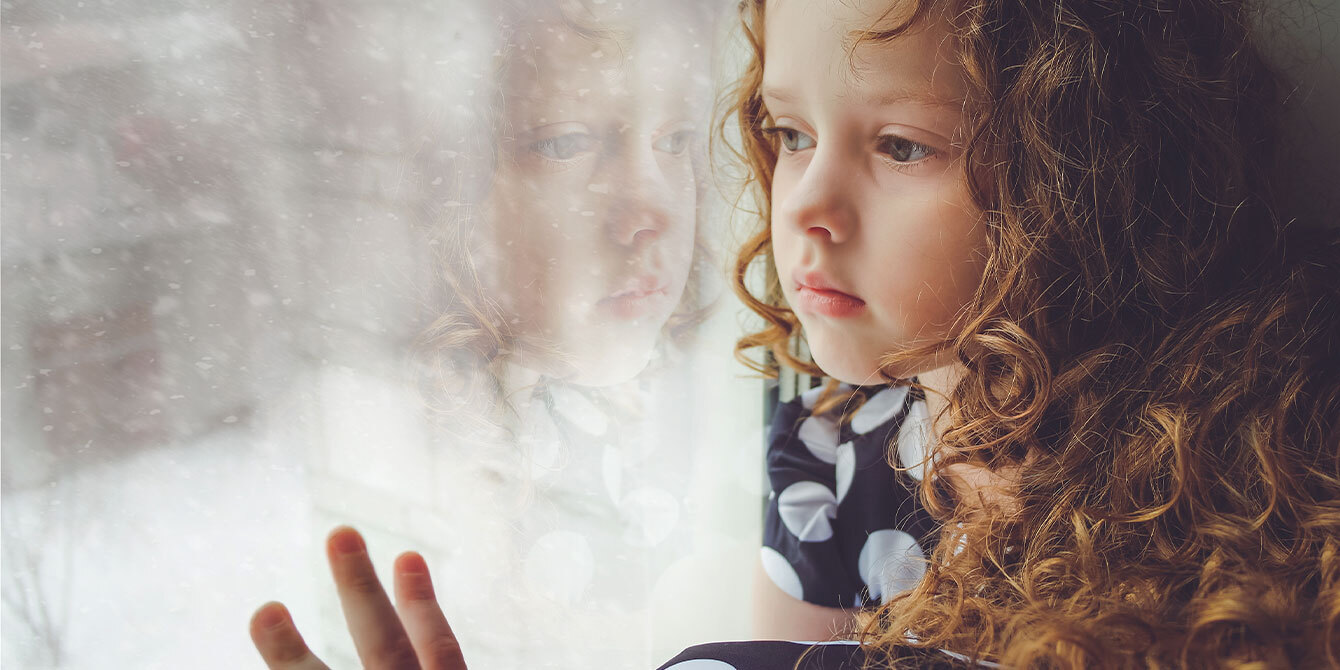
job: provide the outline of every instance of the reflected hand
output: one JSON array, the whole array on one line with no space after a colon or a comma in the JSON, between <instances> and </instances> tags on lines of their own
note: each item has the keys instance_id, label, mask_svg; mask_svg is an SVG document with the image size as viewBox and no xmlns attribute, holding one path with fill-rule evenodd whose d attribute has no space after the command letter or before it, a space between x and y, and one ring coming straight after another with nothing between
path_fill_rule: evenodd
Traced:
<instances>
[{"instance_id":1,"label":"reflected hand","mask_svg":"<svg viewBox=\"0 0 1340 670\"><path fill-rule=\"evenodd\" d=\"M396 604L393 608L376 575L361 536L352 528L340 525L328 536L326 549L342 607L358 654L365 668L384 669L467 670L460 647L436 600L426 564L418 553L406 552L397 557L393 568ZM282 603L270 602L260 607L250 621L250 633L256 647L271 670L305 670L328 669L308 648Z\"/></svg>"}]
</instances>

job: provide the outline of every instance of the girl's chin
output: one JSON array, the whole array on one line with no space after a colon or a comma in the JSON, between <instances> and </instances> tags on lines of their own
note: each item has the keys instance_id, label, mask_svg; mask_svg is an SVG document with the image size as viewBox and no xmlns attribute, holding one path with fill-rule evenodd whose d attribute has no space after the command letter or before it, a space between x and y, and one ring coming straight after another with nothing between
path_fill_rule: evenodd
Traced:
<instances>
[{"instance_id":1,"label":"girl's chin","mask_svg":"<svg viewBox=\"0 0 1340 670\"><path fill-rule=\"evenodd\" d=\"M828 376L845 383L860 386L879 384L884 381L879 372L877 361L873 359L856 359L852 356L850 351L838 352L828 352L822 344L818 345L811 344L811 355L817 365Z\"/></svg>"},{"instance_id":2,"label":"girl's chin","mask_svg":"<svg viewBox=\"0 0 1340 670\"><path fill-rule=\"evenodd\" d=\"M579 352L574 352L568 374L564 376L565 381L578 385L594 387L612 386L634 379L646 369L656 352L657 338L653 337L637 338L633 341L615 341L603 340L604 345L595 347L591 345L603 341L596 338L582 344Z\"/></svg>"}]
</instances>

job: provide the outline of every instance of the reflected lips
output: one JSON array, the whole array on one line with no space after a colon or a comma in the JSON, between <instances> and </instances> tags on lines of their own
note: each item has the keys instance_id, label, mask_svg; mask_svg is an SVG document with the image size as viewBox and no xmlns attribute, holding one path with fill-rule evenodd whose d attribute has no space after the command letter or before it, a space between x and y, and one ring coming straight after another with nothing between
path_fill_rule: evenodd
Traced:
<instances>
[{"instance_id":1,"label":"reflected lips","mask_svg":"<svg viewBox=\"0 0 1340 670\"><path fill-rule=\"evenodd\" d=\"M604 298L597 303L599 307L619 318L632 319L645 316L658 306L661 300L666 297L666 281L656 276L648 275L630 279L626 284L625 288Z\"/></svg>"},{"instance_id":2,"label":"reflected lips","mask_svg":"<svg viewBox=\"0 0 1340 670\"><path fill-rule=\"evenodd\" d=\"M797 309L831 317L845 317L854 316L864 311L866 303L860 298L837 289L834 284L818 273L796 273L793 277L797 288L795 294Z\"/></svg>"}]
</instances>

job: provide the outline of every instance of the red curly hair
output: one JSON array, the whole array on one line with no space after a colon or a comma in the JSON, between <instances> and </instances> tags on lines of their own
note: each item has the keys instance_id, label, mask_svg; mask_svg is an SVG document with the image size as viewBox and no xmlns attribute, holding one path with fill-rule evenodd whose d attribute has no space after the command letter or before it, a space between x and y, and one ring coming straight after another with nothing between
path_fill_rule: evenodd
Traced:
<instances>
[{"instance_id":1,"label":"red curly hair","mask_svg":"<svg viewBox=\"0 0 1340 670\"><path fill-rule=\"evenodd\" d=\"M937 460L919 495L944 528L923 581L865 618L861 638L876 649L904 645L945 648L1015 667L1340 667L1340 237L1284 220L1276 198L1278 122L1284 89L1254 40L1255 9L1236 0L961 0L908 0L914 10L896 27L865 30L857 42L894 40L940 11L947 19L971 88L964 158L968 181L988 231L989 259L980 285L948 342L886 355L885 370L947 348L968 371L948 396ZM822 371L790 354L801 327L784 300L772 265L768 198L778 149L761 130L770 124L760 94L765 55L764 0L742 0L740 15L751 52L721 127L739 123L739 148L759 217L734 266L737 293L765 325L738 340L736 353L758 370L774 371L744 355L765 346L775 361L814 375ZM1017 473L1010 506L987 506L931 484L955 463ZM763 270L763 286L751 286L753 269Z\"/></svg>"}]
</instances>

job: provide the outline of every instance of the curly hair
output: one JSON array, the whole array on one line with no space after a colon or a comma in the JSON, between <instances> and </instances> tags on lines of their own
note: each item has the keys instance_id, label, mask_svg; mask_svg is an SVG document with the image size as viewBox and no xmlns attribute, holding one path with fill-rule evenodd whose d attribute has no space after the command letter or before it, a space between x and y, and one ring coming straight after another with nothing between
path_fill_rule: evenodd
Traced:
<instances>
[{"instance_id":1,"label":"curly hair","mask_svg":"<svg viewBox=\"0 0 1340 670\"><path fill-rule=\"evenodd\" d=\"M969 82L963 167L987 229L989 258L979 287L945 343L886 354L883 370L948 349L967 372L948 395L935 461L918 494L944 527L922 582L864 617L861 639L877 649L905 645L944 648L1018 667L1340 667L1340 259L1340 236L1284 219L1276 196L1278 123L1286 90L1254 40L1259 10L1235 0L960 0L915 2L898 26L861 31L854 43L894 40L942 12ZM756 228L737 254L734 281L737 294L764 324L738 341L736 354L757 370L775 373L774 363L749 360L749 351L765 346L775 361L813 375L823 372L790 354L801 325L783 299L772 263L768 201L777 148L761 130L769 123L760 93L765 55L764 0L742 0L739 10L750 53L717 132L740 129L737 156L749 169L746 190L757 204ZM958 463L1012 474L1009 505L989 504L932 484Z\"/></svg>"}]
</instances>

